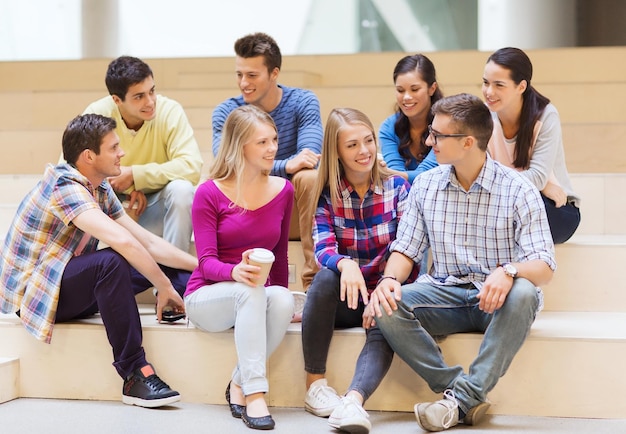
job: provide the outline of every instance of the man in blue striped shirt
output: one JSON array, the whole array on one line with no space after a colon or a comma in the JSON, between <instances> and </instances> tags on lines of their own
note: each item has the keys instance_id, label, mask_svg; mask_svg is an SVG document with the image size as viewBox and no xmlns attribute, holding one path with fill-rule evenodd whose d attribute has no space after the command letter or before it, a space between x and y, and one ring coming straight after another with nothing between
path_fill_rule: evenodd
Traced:
<instances>
[{"instance_id":1,"label":"man in blue striped shirt","mask_svg":"<svg viewBox=\"0 0 626 434\"><path fill-rule=\"evenodd\" d=\"M237 82L242 95L224 101L214 109L212 119L213 139L212 146L213 152L216 156L220 145L223 126L229 114L236 108L245 104L253 104L271 115L276 125L278 133L278 149L271 174L290 179L294 186L295 191L290 240L301 239L305 262L302 277L303 289L307 289L318 269L313 252L312 227L313 214L317 198L310 197L317 178L317 167L321 153L323 133L319 101L315 94L308 90L279 85L277 80L280 72L282 58L280 50L274 39L263 33L255 33L244 36L235 42Z\"/></svg>"},{"instance_id":2,"label":"man in blue striped shirt","mask_svg":"<svg viewBox=\"0 0 626 434\"><path fill-rule=\"evenodd\" d=\"M415 404L415 413L419 427L429 431L442 431L463 422L472 425L477 424L489 407L487 395L507 369L526 338L543 299L539 286L549 283L556 268L553 244L544 206L539 191L523 176L491 159L486 150L493 126L489 110L477 96L461 94L439 100L432 108L434 115L427 143L434 150L439 166L417 177L410 191L407 206L399 224L396 239L390 246L391 255L371 300L377 316L376 321L391 346L429 385L434 392L445 392L441 401ZM442 336L462 332L481 332L485 334L478 355L466 374L459 365L450 367L446 364L433 336ZM420 276L414 284L400 285L428 247L432 250L433 265L429 274Z\"/></svg>"}]
</instances>

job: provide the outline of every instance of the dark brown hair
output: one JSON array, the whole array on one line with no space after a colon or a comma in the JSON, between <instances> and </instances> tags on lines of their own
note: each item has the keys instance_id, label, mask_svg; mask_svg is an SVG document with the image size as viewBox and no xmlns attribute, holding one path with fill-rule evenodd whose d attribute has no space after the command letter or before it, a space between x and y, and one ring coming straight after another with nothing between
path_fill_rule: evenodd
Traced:
<instances>
[{"instance_id":1,"label":"dark brown hair","mask_svg":"<svg viewBox=\"0 0 626 434\"><path fill-rule=\"evenodd\" d=\"M520 124L516 140L514 160L513 164L517 168L528 169L530 162L530 151L532 144L535 124L542 114L546 106L550 103L549 99L538 92L531 84L533 69L532 64L529 58L521 49L510 47L506 47L498 50L489 56L487 63L492 62L510 71L510 77L517 86L522 80L526 81L527 86L522 96L523 100L521 113L519 123Z\"/></svg>"}]
</instances>

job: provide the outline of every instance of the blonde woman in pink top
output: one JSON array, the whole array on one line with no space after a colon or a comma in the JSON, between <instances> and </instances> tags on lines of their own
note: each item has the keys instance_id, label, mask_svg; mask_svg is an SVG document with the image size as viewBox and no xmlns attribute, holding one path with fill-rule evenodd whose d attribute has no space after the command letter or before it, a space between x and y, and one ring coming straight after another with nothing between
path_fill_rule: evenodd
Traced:
<instances>
[{"instance_id":1,"label":"blonde woman in pink top","mask_svg":"<svg viewBox=\"0 0 626 434\"><path fill-rule=\"evenodd\" d=\"M225 392L225 397L233 417L240 418L249 429L272 430L275 424L265 401L265 394L270 390L266 372L266 361L282 340L294 313L294 299L288 288L288 239L294 192L292 184L284 178L270 175L278 147L278 133L274 122L269 114L253 105L244 105L233 110L226 119L218 153L209 168L208 179L197 188L192 207L192 219L199 262L188 282L185 294L185 305L188 318L198 328L207 332L219 332L233 328L237 360ZM257 282L261 269L249 261L254 248L263 248L271 251L275 258L266 282Z\"/></svg>"},{"instance_id":2,"label":"blonde woman in pink top","mask_svg":"<svg viewBox=\"0 0 626 434\"><path fill-rule=\"evenodd\" d=\"M507 47L495 51L488 59L484 69L482 90L485 101L492 113L494 127L488 150L493 159L519 171L533 183L540 191L544 202L553 239L555 244L564 243L574 234L580 222L579 198L573 190L566 167L559 114L554 105L531 85L532 71L532 63L526 54L518 48Z\"/></svg>"}]
</instances>

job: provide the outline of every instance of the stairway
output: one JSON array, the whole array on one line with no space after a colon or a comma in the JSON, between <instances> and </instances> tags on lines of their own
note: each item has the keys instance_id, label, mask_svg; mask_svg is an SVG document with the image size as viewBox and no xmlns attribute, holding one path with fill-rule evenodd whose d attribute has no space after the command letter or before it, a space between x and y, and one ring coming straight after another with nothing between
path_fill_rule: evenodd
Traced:
<instances>
[{"instance_id":1,"label":"stairway","mask_svg":"<svg viewBox=\"0 0 626 434\"><path fill-rule=\"evenodd\" d=\"M490 394L490 414L507 415L600 418L626 418L626 406L612 394L626 388L626 378L619 367L626 356L626 283L621 274L626 258L626 169L626 156L621 150L626 121L623 103L626 98L626 47L541 50L529 53L536 69L535 86L551 98L561 113L568 163L575 189L582 198L582 224L573 239L556 248L558 268L552 282L544 288L546 308L539 315L528 338L507 373ZM4 237L21 198L40 178L45 163L58 160L60 139L65 124L89 103L105 94L102 79L107 61L101 60L0 63L0 123L0 142L6 152L0 164L0 240ZM26 333L15 314L0 314L0 403L19 397L120 401L121 381L111 364L111 352L99 316L56 326L51 346L39 342ZM144 343L148 357L165 380L182 393L187 403L223 404L223 391L236 360L232 331L208 334L198 331L190 324L159 325L154 318L153 297L148 291L137 296L144 328ZM285 57L284 84L313 88L321 99L323 120L332 107L348 105L365 111L377 126L393 109L393 89L390 77L393 66L404 52L340 56L309 56ZM209 59L150 59L159 91L180 101L185 107L206 160L210 161L210 112L219 101L238 93L232 76L233 58ZM302 407L305 390L300 325L294 323L268 365L269 404L279 407ZM396 358L387 377L365 406L370 410L411 411L415 401L438 399L404 362ZM477 94L486 53L465 51L431 53L446 95L466 90ZM337 330L332 342L328 366L329 383L341 392L348 386L365 336L362 329ZM440 345L448 363L468 366L475 356L483 336L475 333L450 336ZM289 260L295 277L299 276L303 261L299 242L289 242ZM299 278L294 278L289 289L301 290ZM597 67L610 61L611 69ZM591 138L603 147L590 146Z\"/></svg>"},{"instance_id":2,"label":"stairway","mask_svg":"<svg viewBox=\"0 0 626 434\"><path fill-rule=\"evenodd\" d=\"M606 400L607 392L626 387L626 380L618 367L626 356L626 285L621 277L621 268L626 258L626 233L616 233L626 201L606 200L619 185L626 182L626 175L581 174L572 176L575 188L583 197L582 209L583 222L576 236L566 244L557 246L558 269L552 282L545 289L545 309L538 317L526 342L507 373L490 394L491 414L570 417L615 418L626 417L626 411L620 399ZM51 345L42 344L27 334L15 315L0 315L0 356L5 357L0 363L2 400L24 397L71 399L120 400L121 382L111 365L111 352L99 317L57 325ZM190 324L161 325L156 323L150 294L144 293L140 298L146 353L164 379L177 388L188 402L222 404L223 390L236 359L231 331L209 334L197 330ZM301 407L305 389L299 324L292 324L284 341L268 363L270 405L282 407ZM403 361L396 358L390 372L365 407L372 410L411 411L413 402L437 398ZM364 341L364 331L356 328L335 332L328 365L329 383L343 391L349 383L358 354ZM478 333L449 336L441 345L447 362L467 367L476 354L482 338ZM20 198L38 177L26 176L0 176L0 190L4 201ZM14 202L0 205L3 235L16 206ZM298 263L302 256L299 242L290 242L290 263Z\"/></svg>"}]
</instances>

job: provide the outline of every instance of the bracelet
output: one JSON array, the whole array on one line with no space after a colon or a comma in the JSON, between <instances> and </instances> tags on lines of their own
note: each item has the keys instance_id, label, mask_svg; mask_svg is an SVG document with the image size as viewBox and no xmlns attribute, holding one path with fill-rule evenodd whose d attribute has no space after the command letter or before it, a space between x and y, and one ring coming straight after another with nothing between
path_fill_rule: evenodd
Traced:
<instances>
[{"instance_id":1,"label":"bracelet","mask_svg":"<svg viewBox=\"0 0 626 434\"><path fill-rule=\"evenodd\" d=\"M380 286L379 285L383 280L388 279L392 279L396 281L397 281L397 278L393 276L389 275L382 275L377 282L376 286Z\"/></svg>"}]
</instances>

